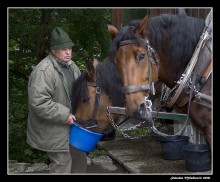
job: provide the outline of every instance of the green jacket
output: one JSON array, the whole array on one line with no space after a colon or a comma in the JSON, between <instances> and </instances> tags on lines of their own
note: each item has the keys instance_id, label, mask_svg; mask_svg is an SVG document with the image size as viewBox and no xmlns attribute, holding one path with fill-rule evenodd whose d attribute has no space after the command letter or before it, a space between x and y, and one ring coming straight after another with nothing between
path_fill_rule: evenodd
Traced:
<instances>
[{"instance_id":1,"label":"green jacket","mask_svg":"<svg viewBox=\"0 0 220 182\"><path fill-rule=\"evenodd\" d=\"M70 114L71 108L71 103L69 95L67 89L67 83L62 71L55 58L51 52L49 55L38 64L32 72L29 78L28 87L28 97L29 111L27 129L27 143L34 148L44 151L69 151L69 132L70 126L65 123ZM74 74L74 80L78 78L81 73L79 69L72 60L72 64L70 66Z\"/></svg>"}]
</instances>

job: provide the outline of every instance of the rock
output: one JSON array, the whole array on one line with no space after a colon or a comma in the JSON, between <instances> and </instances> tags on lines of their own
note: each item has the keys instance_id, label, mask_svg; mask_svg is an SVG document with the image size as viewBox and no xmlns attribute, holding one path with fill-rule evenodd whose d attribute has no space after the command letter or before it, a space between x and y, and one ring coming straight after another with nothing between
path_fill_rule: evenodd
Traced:
<instances>
[{"instance_id":1,"label":"rock","mask_svg":"<svg viewBox=\"0 0 220 182\"><path fill-rule=\"evenodd\" d=\"M43 171L48 170L48 165L47 165L44 163L33 163L35 164L27 163L19 163L16 161L11 161L10 159L9 164L9 168L8 172L11 173L21 173L28 172L26 173L30 172Z\"/></svg>"},{"instance_id":2,"label":"rock","mask_svg":"<svg viewBox=\"0 0 220 182\"><path fill-rule=\"evenodd\" d=\"M33 164L30 168L29 166L28 169L24 172L32 172L41 171L48 170L49 169L48 165L47 165L44 163L37 163Z\"/></svg>"},{"instance_id":3,"label":"rock","mask_svg":"<svg viewBox=\"0 0 220 182\"><path fill-rule=\"evenodd\" d=\"M16 172L23 172L27 170L29 166L30 168L31 164L29 163L12 163L10 164L9 165L9 172L15 173Z\"/></svg>"}]
</instances>

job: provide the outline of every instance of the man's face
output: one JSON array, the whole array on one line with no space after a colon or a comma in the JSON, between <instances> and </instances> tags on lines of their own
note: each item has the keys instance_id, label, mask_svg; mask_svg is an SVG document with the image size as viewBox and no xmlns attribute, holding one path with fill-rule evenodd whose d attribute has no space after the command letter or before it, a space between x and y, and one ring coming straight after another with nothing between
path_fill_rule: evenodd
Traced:
<instances>
[{"instance_id":1,"label":"man's face","mask_svg":"<svg viewBox=\"0 0 220 182\"><path fill-rule=\"evenodd\" d=\"M52 50L52 53L61 60L61 61L66 62L70 61L72 57L72 48L71 47L69 48L62 49L56 50Z\"/></svg>"}]
</instances>

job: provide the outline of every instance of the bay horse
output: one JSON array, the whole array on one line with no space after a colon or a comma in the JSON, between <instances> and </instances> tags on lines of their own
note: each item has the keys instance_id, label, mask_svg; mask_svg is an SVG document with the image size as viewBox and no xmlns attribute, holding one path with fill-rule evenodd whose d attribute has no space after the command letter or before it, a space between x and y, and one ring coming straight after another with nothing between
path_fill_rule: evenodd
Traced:
<instances>
[{"instance_id":1,"label":"bay horse","mask_svg":"<svg viewBox=\"0 0 220 182\"><path fill-rule=\"evenodd\" d=\"M125 107L127 115L138 115L139 117L146 118L146 98L154 92L154 87L153 82L161 81L169 88L167 92L163 93L165 97L163 101L166 103L167 108L171 109L175 108L179 112L188 114L193 124L206 135L207 143L211 148L212 140L211 141L212 132L212 103L211 99L212 93L212 57L211 36L206 36L209 38L204 41L202 45L199 43L212 28L210 22L210 16L205 21L202 19L188 16L184 14L180 15L162 14L158 16L149 18L147 16L142 20L138 21L134 20L129 25L122 27L119 31L115 31L115 34L111 33L114 37L109 54L110 60L114 62L118 70L123 85L122 89L125 94L126 103ZM198 59L194 57L194 51L197 51ZM201 50L195 49L200 46ZM191 61L193 56L193 62ZM209 23L207 27L207 22Z\"/></svg>"},{"instance_id":2,"label":"bay horse","mask_svg":"<svg viewBox=\"0 0 220 182\"><path fill-rule=\"evenodd\" d=\"M72 93L71 103L72 107L72 112L76 117L75 122L82 127L94 132L106 134L104 136L112 133L115 129L111 124L109 120L109 116L107 114L107 107L112 106L124 106L124 96L120 89L122 85L116 87L115 83L120 83L113 79L116 78L109 68L105 68L97 59L93 59L93 61L89 60L85 61L85 70L78 78L73 84ZM116 120L121 115L112 113L111 115L111 119ZM96 68L99 65L105 73L101 76L102 71L99 71L96 75ZM108 84L108 87L105 85Z\"/></svg>"}]
</instances>

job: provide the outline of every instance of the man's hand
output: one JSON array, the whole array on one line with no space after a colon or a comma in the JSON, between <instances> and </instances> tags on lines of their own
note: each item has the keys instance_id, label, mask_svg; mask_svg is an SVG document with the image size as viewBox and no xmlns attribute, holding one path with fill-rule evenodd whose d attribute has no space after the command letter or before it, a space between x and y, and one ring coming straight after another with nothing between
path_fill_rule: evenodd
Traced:
<instances>
[{"instance_id":1,"label":"man's hand","mask_svg":"<svg viewBox=\"0 0 220 182\"><path fill-rule=\"evenodd\" d=\"M71 125L75 122L73 121L76 120L75 116L71 114L70 115L66 121L67 124Z\"/></svg>"}]
</instances>

